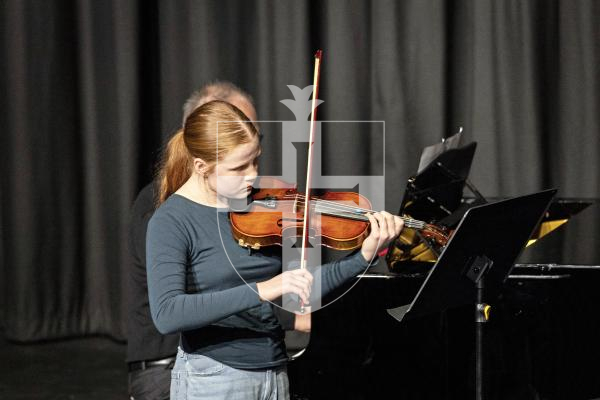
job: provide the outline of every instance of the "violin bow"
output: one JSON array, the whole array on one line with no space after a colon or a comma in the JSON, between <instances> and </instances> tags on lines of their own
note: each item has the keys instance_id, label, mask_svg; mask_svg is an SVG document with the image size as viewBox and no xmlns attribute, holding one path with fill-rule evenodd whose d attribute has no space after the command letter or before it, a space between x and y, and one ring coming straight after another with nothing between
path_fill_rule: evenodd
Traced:
<instances>
[{"instance_id":1,"label":"violin bow","mask_svg":"<svg viewBox=\"0 0 600 400\"><path fill-rule=\"evenodd\" d=\"M309 204L310 198L313 157L313 146L315 142L316 119L317 111L317 102L319 90L320 70L323 52L320 49L315 52L315 58L313 82L313 89L311 109L310 131L309 138L307 169L305 193L305 201L302 232L303 232L300 266L302 268L307 268L307 252L309 236ZM300 308L300 312L304 313L305 310L303 301L301 299Z\"/></svg>"}]
</instances>

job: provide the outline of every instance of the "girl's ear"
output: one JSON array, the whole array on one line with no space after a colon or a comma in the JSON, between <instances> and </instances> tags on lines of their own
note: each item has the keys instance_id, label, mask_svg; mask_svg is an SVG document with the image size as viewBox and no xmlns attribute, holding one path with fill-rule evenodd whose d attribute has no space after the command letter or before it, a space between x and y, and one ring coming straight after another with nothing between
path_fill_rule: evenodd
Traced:
<instances>
[{"instance_id":1,"label":"girl's ear","mask_svg":"<svg viewBox=\"0 0 600 400\"><path fill-rule=\"evenodd\" d=\"M194 172L202 176L204 176L208 174L208 167L207 163L203 160L199 158L193 158L193 168Z\"/></svg>"}]
</instances>

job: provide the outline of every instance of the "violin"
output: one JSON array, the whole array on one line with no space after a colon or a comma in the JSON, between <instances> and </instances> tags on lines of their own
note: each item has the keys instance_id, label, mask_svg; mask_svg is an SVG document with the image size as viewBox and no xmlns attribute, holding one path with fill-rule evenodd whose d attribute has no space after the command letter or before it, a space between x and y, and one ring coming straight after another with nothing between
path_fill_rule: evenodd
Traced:
<instances>
[{"instance_id":1,"label":"violin","mask_svg":"<svg viewBox=\"0 0 600 400\"><path fill-rule=\"evenodd\" d=\"M267 188L253 188L250 194L248 206L243 210L229 212L229 217L233 235L241 246L257 250L265 246L282 245L282 237L302 237L306 201L304 195L298 193L296 186L273 178L262 177L261 180ZM319 238L321 245L338 250L352 250L360 247L370 232L370 224L366 214L372 212L370 200L356 192L327 192L319 196L311 195L308 212L311 216L311 225L308 229L310 239ZM450 233L448 229L407 217L401 216L406 228L418 230L421 236L441 246L446 246ZM320 218L314 218L318 214Z\"/></svg>"}]
</instances>

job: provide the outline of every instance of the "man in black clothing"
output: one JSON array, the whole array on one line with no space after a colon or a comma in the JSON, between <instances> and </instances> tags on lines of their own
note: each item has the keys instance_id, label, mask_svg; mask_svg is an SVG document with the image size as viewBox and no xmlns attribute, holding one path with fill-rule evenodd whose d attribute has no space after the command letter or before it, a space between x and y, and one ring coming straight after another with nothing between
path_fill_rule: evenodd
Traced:
<instances>
[{"instance_id":1,"label":"man in black clothing","mask_svg":"<svg viewBox=\"0 0 600 400\"><path fill-rule=\"evenodd\" d=\"M156 329L150 315L147 288L145 242L147 224L154 212L155 186L151 183L143 188L134 202L130 223L129 238L129 247L131 258L131 263L128 269L128 332L127 359L129 369L128 384L130 399L169 399L170 379L170 374L179 341L179 335L161 335Z\"/></svg>"},{"instance_id":2,"label":"man in black clothing","mask_svg":"<svg viewBox=\"0 0 600 400\"><path fill-rule=\"evenodd\" d=\"M169 399L170 383L171 378L170 373L175 360L180 335L161 335L154 326L150 313L147 286L146 263L146 231L148 223L155 210L156 188L154 183L150 183L141 190L136 199L132 208L129 235L129 247L131 258L131 265L128 271L128 334L127 361L129 369L129 389L130 399L140 400ZM205 86L192 94L183 107L183 122L195 108L209 101L216 100L226 101L236 106L253 122L257 119L251 97L233 84L226 82L216 82ZM283 328L287 330L295 329L306 332L310 330L310 315L295 318L294 314L280 310L277 316Z\"/></svg>"}]
</instances>

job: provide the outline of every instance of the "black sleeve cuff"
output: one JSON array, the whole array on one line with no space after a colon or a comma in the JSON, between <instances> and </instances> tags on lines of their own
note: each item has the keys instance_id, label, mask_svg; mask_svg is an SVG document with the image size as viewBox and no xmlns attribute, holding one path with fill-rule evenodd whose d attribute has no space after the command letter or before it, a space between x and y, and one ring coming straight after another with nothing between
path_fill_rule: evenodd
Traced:
<instances>
[{"instance_id":1,"label":"black sleeve cuff","mask_svg":"<svg viewBox=\"0 0 600 400\"><path fill-rule=\"evenodd\" d=\"M294 330L295 326L295 319L296 315L295 314L280 307L274 306L274 313L280 324L284 330L289 331Z\"/></svg>"}]
</instances>

